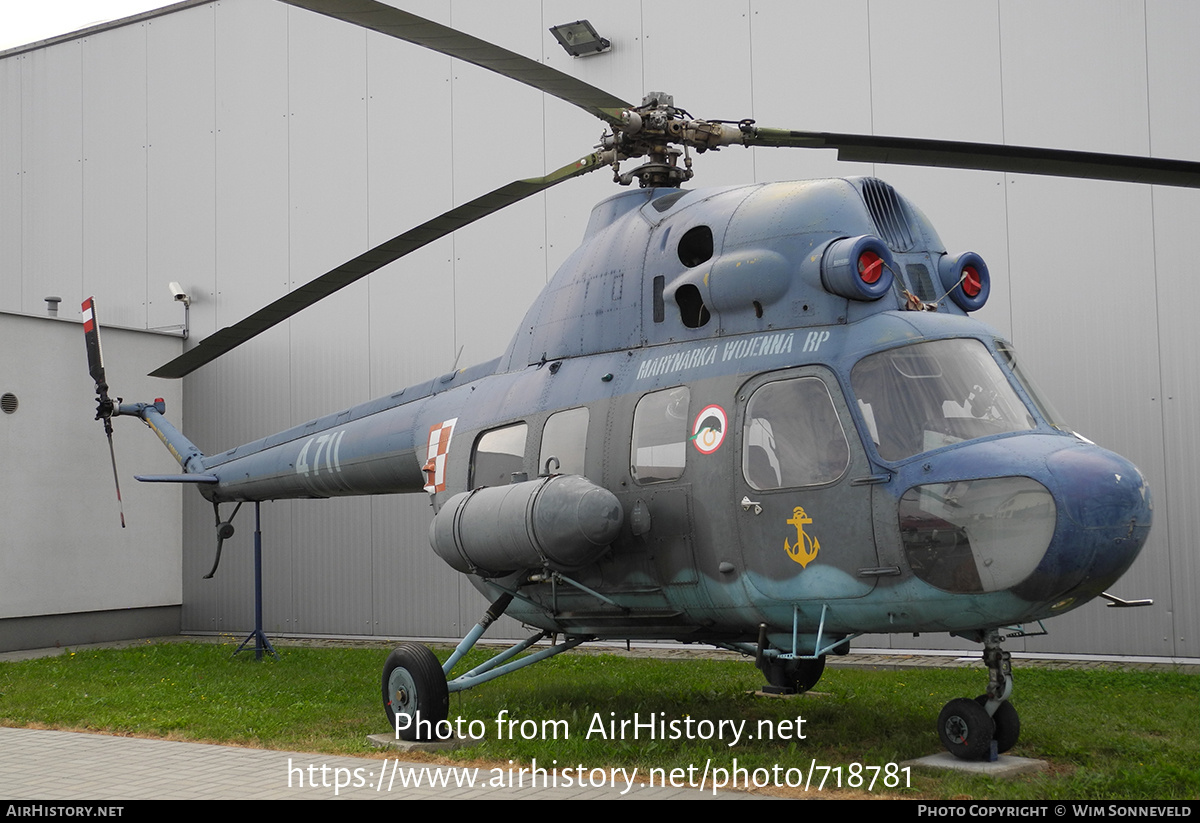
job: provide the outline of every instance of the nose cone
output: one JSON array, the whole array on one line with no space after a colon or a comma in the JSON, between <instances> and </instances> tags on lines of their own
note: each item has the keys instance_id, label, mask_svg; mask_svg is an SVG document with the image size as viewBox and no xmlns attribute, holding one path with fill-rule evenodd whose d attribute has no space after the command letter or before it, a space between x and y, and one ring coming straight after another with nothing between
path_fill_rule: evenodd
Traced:
<instances>
[{"instance_id":1,"label":"nose cone","mask_svg":"<svg viewBox=\"0 0 1200 823\"><path fill-rule=\"evenodd\" d=\"M1009 592L1023 602L1018 611L992 614L995 625L1050 617L1089 600L1113 584L1133 563L1148 537L1153 513L1149 488L1137 468L1124 458L1071 436L1037 433L963 445L903 467L909 477L923 481L909 486L898 502L900 536L909 566L916 577L943 591L959 594Z\"/></svg>"},{"instance_id":2,"label":"nose cone","mask_svg":"<svg viewBox=\"0 0 1200 823\"><path fill-rule=\"evenodd\" d=\"M1031 601L1072 599L1081 602L1095 596L1115 582L1133 563L1148 537L1152 520L1152 503L1150 490L1138 469L1125 458L1095 446L1082 444L1050 454L1046 462L1059 515L1050 547L1034 574L1013 590L1015 594Z\"/></svg>"}]
</instances>

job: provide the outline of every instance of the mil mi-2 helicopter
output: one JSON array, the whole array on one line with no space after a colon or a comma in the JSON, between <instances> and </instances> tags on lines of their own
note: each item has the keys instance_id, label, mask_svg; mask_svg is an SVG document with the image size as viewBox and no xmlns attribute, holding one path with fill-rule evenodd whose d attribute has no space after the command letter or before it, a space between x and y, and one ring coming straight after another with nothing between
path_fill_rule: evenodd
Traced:
<instances>
[{"instance_id":1,"label":"mil mi-2 helicopter","mask_svg":"<svg viewBox=\"0 0 1200 823\"><path fill-rule=\"evenodd\" d=\"M193 483L214 506L219 545L233 529L220 505L290 498L425 492L436 510L429 536L434 551L488 597L492 606L443 665L422 645L406 642L391 653L382 675L382 696L389 722L406 738L426 737L448 713L448 696L595 639L659 638L710 644L750 654L773 688L802 692L817 684L828 654L842 654L865 633L947 632L982 643L990 678L984 695L948 702L936 724L945 748L968 760L1013 747L1019 735L1010 659L1001 640L1103 594L1137 558L1152 525L1150 492L1136 466L1065 429L1022 372L1008 343L968 314L984 306L991 290L987 264L977 253L949 254L921 210L881 179L853 178L686 190L694 154L732 146L837 148L840 159L1049 174L1200 187L1200 164L1063 151L761 128L753 121L696 120L657 91L635 106L528 58L372 0L288 0L293 4L464 59L566 100L603 120L608 130L596 150L545 176L512 182L387 241L203 341L152 374L179 378L317 301L417 248L519 200L585 173L605 169L630 188L596 205L582 242L533 304L502 357L208 457L165 420L162 403L114 403L104 384L95 322L85 324L103 418L135 415L157 431L184 473L151 479ZM540 630L481 666L446 682L457 663L502 613Z\"/></svg>"}]
</instances>

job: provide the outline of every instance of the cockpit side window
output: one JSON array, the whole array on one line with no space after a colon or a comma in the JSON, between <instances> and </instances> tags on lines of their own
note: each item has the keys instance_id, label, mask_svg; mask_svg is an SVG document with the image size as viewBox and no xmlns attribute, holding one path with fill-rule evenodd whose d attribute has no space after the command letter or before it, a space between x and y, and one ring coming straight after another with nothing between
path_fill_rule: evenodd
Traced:
<instances>
[{"instance_id":1,"label":"cockpit side window","mask_svg":"<svg viewBox=\"0 0 1200 823\"><path fill-rule=\"evenodd\" d=\"M484 432L477 440L473 451L471 465L471 488L505 485L513 482L513 474L524 471L524 458L527 430L526 423L519 423Z\"/></svg>"},{"instance_id":2,"label":"cockpit side window","mask_svg":"<svg viewBox=\"0 0 1200 823\"><path fill-rule=\"evenodd\" d=\"M1028 372L1022 367L1021 363L1011 345L1001 340L995 340L996 346L998 351L1038 410L1046 421L1056 428L1073 433L1072 429L1056 408L1052 405Z\"/></svg>"},{"instance_id":3,"label":"cockpit side window","mask_svg":"<svg viewBox=\"0 0 1200 823\"><path fill-rule=\"evenodd\" d=\"M743 473L748 483L755 489L766 490L817 485L834 482L849 468L850 452L844 429L825 383L817 377L802 377L769 383L757 389L748 402L743 447Z\"/></svg>"}]
</instances>

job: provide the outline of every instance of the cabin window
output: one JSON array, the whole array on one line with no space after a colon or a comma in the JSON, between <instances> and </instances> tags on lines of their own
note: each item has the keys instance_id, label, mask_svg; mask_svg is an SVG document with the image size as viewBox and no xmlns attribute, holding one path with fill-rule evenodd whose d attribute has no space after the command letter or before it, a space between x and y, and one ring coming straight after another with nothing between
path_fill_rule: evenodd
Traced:
<instances>
[{"instance_id":1,"label":"cabin window","mask_svg":"<svg viewBox=\"0 0 1200 823\"><path fill-rule=\"evenodd\" d=\"M853 367L850 381L880 457L891 462L960 442L998 434L1033 429L1036 423L983 343L974 339L945 339L910 345L866 356Z\"/></svg>"},{"instance_id":2,"label":"cabin window","mask_svg":"<svg viewBox=\"0 0 1200 823\"><path fill-rule=\"evenodd\" d=\"M755 489L766 490L817 485L833 482L844 474L849 464L849 443L825 382L815 377L803 377L766 384L755 391L748 404L743 442L743 472L748 483Z\"/></svg>"},{"instance_id":3,"label":"cabin window","mask_svg":"<svg viewBox=\"0 0 1200 823\"><path fill-rule=\"evenodd\" d=\"M641 398L635 410L631 450L631 474L639 485L673 480L682 476L685 467L688 433L688 414L690 391L685 386L651 393Z\"/></svg>"},{"instance_id":4,"label":"cabin window","mask_svg":"<svg viewBox=\"0 0 1200 823\"><path fill-rule=\"evenodd\" d=\"M588 408L577 408L555 413L548 418L544 427L538 468L539 474L584 474L586 441L589 418Z\"/></svg>"},{"instance_id":5,"label":"cabin window","mask_svg":"<svg viewBox=\"0 0 1200 823\"><path fill-rule=\"evenodd\" d=\"M471 471L471 488L512 484L514 473L524 472L524 456L527 432L527 426L524 422L492 430L482 434L476 442L472 456Z\"/></svg>"}]
</instances>

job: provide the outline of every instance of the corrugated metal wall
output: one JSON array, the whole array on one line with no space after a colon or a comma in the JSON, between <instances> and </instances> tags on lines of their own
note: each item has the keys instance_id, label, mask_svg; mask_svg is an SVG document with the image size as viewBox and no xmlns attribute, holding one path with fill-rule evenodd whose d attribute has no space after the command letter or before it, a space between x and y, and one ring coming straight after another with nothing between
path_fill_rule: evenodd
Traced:
<instances>
[{"instance_id":1,"label":"corrugated metal wall","mask_svg":"<svg viewBox=\"0 0 1200 823\"><path fill-rule=\"evenodd\" d=\"M99 292L112 322L156 326L179 322L165 283L177 279L195 294L193 333L201 338L370 246L509 180L543 173L589 151L601 126L572 107L471 66L267 0L221 0L0 59L0 219L0 309L37 313L45 292ZM427 1L402 6L563 69L630 100L660 88L698 117L756 118L762 125L1036 145L1200 159L1199 8L1178 3L1104 2L821 2L612 0L608 3ZM993 297L982 316L1011 338L1067 419L1089 437L1135 460L1155 488L1158 519L1147 550L1118 588L1123 596L1156 598L1155 608L1117 612L1093 603L1054 622L1050 638L1027 641L1028 649L1197 656L1200 615L1191 595L1197 589L1197 372L1187 359L1197 342L1189 241L1200 218L1200 192L1011 175L839 164L823 152L729 149L699 157L697 186L873 172L922 204L951 249L981 252L993 270ZM580 237L591 205L612 191L604 172L552 190L430 245L188 378L185 387L189 433L206 451L226 448L444 372L500 353L529 302ZM428 550L426 500L414 497L268 504L264 509L268 631L452 637L476 620L483 601ZM185 496L184 628L243 633L251 622L250 515L244 510L217 581L200 581L212 558L212 511L197 495ZM587 16L615 45L609 54L575 61L556 47L546 27ZM879 640L925 647L938 638Z\"/></svg>"}]
</instances>

